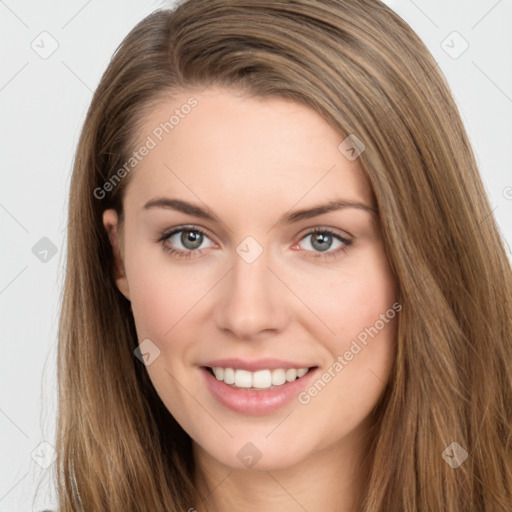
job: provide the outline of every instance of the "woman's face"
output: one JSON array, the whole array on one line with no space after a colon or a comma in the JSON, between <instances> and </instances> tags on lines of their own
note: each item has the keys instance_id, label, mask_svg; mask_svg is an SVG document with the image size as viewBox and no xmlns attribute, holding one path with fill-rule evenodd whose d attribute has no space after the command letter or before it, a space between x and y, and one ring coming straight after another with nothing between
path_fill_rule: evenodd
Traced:
<instances>
[{"instance_id":1,"label":"woman's face","mask_svg":"<svg viewBox=\"0 0 512 512\"><path fill-rule=\"evenodd\" d=\"M138 337L149 376L164 404L193 440L202 455L230 467L268 469L289 467L325 450L341 447L367 431L371 412L386 386L393 359L396 329L395 285L388 264L369 185L353 152L343 152L338 147L344 139L310 108L282 99L262 99L220 89L209 89L177 95L149 113L139 134L137 163L124 197L124 221L119 240L125 274L116 279L121 292L131 301ZM105 227L114 227L112 240L116 246L116 212L107 209L104 216ZM336 202L342 206L328 211L324 206Z\"/></svg>"}]
</instances>

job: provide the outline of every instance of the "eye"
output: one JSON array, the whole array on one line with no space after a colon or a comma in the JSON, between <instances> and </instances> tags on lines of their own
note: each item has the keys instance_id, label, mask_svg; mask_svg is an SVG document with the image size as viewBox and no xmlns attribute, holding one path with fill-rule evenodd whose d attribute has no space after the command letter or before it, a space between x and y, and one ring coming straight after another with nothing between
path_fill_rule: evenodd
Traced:
<instances>
[{"instance_id":1,"label":"eye","mask_svg":"<svg viewBox=\"0 0 512 512\"><path fill-rule=\"evenodd\" d=\"M205 240L210 240L205 231L196 226L180 226L182 227L175 228L162 234L162 235L158 240L162 245L165 251L180 257L185 257L200 256L204 250L199 248L202 246ZM212 244L206 247L214 246L213 242Z\"/></svg>"},{"instance_id":2,"label":"eye","mask_svg":"<svg viewBox=\"0 0 512 512\"><path fill-rule=\"evenodd\" d=\"M348 246L352 245L352 240L342 236L327 228L314 228L301 239L301 241L306 240L310 237L310 241L305 245L311 248L306 247L306 251L310 253L308 256L315 258L329 258L337 256L340 253L346 251ZM333 244L335 248L332 251Z\"/></svg>"},{"instance_id":3,"label":"eye","mask_svg":"<svg viewBox=\"0 0 512 512\"><path fill-rule=\"evenodd\" d=\"M215 246L211 241L206 232L197 226L182 226L164 232L157 241L161 243L165 251L178 257L188 258L201 256L204 248ZM311 238L305 250L309 257L318 258L329 258L337 256L340 253L346 251L348 246L352 244L351 240L336 233L332 230L328 228L315 228L301 238L301 242L306 239ZM211 242L207 247L200 248L207 239Z\"/></svg>"}]
</instances>

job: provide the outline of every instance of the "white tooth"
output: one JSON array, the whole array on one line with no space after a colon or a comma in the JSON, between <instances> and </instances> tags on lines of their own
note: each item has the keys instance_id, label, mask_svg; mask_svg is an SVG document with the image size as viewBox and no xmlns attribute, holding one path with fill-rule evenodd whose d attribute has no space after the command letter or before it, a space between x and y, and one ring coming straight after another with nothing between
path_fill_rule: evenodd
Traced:
<instances>
[{"instance_id":1,"label":"white tooth","mask_svg":"<svg viewBox=\"0 0 512 512\"><path fill-rule=\"evenodd\" d=\"M248 371L239 369L238 368L235 372L235 386L239 387L248 388L252 387L252 373Z\"/></svg>"},{"instance_id":2,"label":"white tooth","mask_svg":"<svg viewBox=\"0 0 512 512\"><path fill-rule=\"evenodd\" d=\"M286 381L286 374L284 369L274 369L272 372L272 385L281 385L285 383Z\"/></svg>"},{"instance_id":3,"label":"white tooth","mask_svg":"<svg viewBox=\"0 0 512 512\"><path fill-rule=\"evenodd\" d=\"M212 368L216 378L219 380L223 380L224 374L224 369L221 367L214 367Z\"/></svg>"},{"instance_id":4,"label":"white tooth","mask_svg":"<svg viewBox=\"0 0 512 512\"><path fill-rule=\"evenodd\" d=\"M269 370L262 370L252 373L252 386L256 388L262 389L269 388L273 384L272 380L271 371Z\"/></svg>"},{"instance_id":5,"label":"white tooth","mask_svg":"<svg viewBox=\"0 0 512 512\"><path fill-rule=\"evenodd\" d=\"M224 370L224 374L223 379L226 384L234 384L235 382L235 372L233 368L225 368Z\"/></svg>"},{"instance_id":6,"label":"white tooth","mask_svg":"<svg viewBox=\"0 0 512 512\"><path fill-rule=\"evenodd\" d=\"M297 375L299 378L303 376L308 372L308 368L302 368L297 371Z\"/></svg>"},{"instance_id":7,"label":"white tooth","mask_svg":"<svg viewBox=\"0 0 512 512\"><path fill-rule=\"evenodd\" d=\"M296 380L297 376L297 370L295 369L288 369L286 372L286 380L289 382Z\"/></svg>"}]
</instances>

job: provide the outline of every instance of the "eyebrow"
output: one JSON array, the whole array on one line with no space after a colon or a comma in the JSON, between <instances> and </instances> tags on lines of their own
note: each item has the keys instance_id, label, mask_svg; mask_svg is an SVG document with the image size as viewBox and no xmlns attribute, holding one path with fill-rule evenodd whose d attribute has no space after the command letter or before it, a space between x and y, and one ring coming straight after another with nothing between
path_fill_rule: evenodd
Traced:
<instances>
[{"instance_id":1,"label":"eyebrow","mask_svg":"<svg viewBox=\"0 0 512 512\"><path fill-rule=\"evenodd\" d=\"M310 208L292 211L281 216L275 224L281 224L286 223L291 224L329 212L347 208L354 208L369 212L378 214L378 209L364 204L360 202L343 199L336 199L324 204L318 205ZM145 203L143 209L160 208L169 209L177 211L200 218L214 221L221 222L218 216L209 210L200 207L186 201L168 198L156 198Z\"/></svg>"}]
</instances>

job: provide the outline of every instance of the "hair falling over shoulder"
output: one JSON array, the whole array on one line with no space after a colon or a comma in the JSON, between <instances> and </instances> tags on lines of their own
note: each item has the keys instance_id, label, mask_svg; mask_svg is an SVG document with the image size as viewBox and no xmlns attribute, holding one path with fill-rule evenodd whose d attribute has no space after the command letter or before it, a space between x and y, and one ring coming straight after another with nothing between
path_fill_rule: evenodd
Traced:
<instances>
[{"instance_id":1,"label":"hair falling over shoulder","mask_svg":"<svg viewBox=\"0 0 512 512\"><path fill-rule=\"evenodd\" d=\"M59 330L58 380L59 398L57 480L60 512L185 511L194 504L194 465L190 439L159 400L145 369L133 355L138 343L129 303L115 287L112 249L102 225L102 211L115 207L122 215L122 198L129 176L101 200L95 194L127 161L144 114L172 91L191 91L214 85L246 90L259 97L286 97L312 108L343 135L355 133L367 146L360 159L376 199L388 258L397 280L402 310L398 325L397 352L391 379L375 412L379 419L372 451L372 470L361 512L511 512L512 506L512 271L462 121L444 77L424 44L405 22L384 4L375 0L187 0L174 9L156 11L138 24L118 47L93 97L76 151L69 201L67 270ZM469 455L456 471L444 461L441 453L456 441Z\"/></svg>"}]
</instances>

